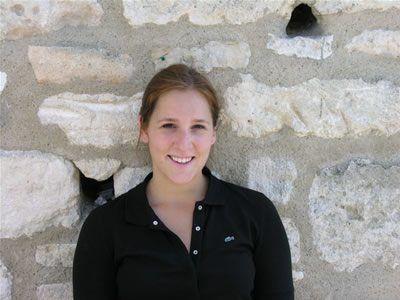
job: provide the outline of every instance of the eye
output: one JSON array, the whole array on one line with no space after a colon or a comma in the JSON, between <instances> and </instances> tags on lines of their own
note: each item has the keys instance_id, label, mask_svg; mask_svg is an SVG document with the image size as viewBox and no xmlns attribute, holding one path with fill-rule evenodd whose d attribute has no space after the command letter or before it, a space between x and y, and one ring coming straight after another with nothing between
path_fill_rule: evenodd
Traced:
<instances>
[{"instance_id":1,"label":"eye","mask_svg":"<svg viewBox=\"0 0 400 300\"><path fill-rule=\"evenodd\" d=\"M194 127L203 129L206 128L202 125L198 124L199 125L195 125Z\"/></svg>"},{"instance_id":2,"label":"eye","mask_svg":"<svg viewBox=\"0 0 400 300\"><path fill-rule=\"evenodd\" d=\"M163 128L172 128L174 125L170 123L162 125Z\"/></svg>"}]
</instances>

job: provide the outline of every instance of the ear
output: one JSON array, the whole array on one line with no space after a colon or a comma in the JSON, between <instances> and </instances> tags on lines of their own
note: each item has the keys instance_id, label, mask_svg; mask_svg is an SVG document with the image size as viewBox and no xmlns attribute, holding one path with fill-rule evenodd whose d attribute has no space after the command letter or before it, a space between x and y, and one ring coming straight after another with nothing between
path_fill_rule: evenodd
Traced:
<instances>
[{"instance_id":1,"label":"ear","mask_svg":"<svg viewBox=\"0 0 400 300\"><path fill-rule=\"evenodd\" d=\"M148 138L147 129L146 131L143 127L143 119L141 115L139 113L138 122L139 132L140 136L139 137L142 142L147 144L148 142Z\"/></svg>"},{"instance_id":2,"label":"ear","mask_svg":"<svg viewBox=\"0 0 400 300\"><path fill-rule=\"evenodd\" d=\"M213 128L212 140L212 144L211 142L212 146L216 141L216 128Z\"/></svg>"}]
</instances>

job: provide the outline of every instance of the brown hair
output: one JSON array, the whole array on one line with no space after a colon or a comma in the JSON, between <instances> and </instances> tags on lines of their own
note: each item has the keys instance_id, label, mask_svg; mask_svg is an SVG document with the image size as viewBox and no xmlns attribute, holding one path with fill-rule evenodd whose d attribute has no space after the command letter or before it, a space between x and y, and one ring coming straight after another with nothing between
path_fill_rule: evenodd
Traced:
<instances>
[{"instance_id":1,"label":"brown hair","mask_svg":"<svg viewBox=\"0 0 400 300\"><path fill-rule=\"evenodd\" d=\"M141 107L139 113L142 117L142 124L143 128L147 128L151 116L154 110L158 100L161 95L169 91L178 89L179 90L192 89L196 90L204 96L208 103L212 117L213 127L216 128L220 109L217 93L210 82L205 76L194 69L183 64L173 64L155 74L146 87L144 94L143 94ZM139 141L141 132L139 132L138 143Z\"/></svg>"}]
</instances>

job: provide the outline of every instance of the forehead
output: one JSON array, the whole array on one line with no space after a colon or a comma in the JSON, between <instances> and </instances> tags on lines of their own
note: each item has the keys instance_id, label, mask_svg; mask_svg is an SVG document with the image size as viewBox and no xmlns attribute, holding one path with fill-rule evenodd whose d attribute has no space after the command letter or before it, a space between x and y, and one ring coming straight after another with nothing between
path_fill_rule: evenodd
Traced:
<instances>
[{"instance_id":1,"label":"forehead","mask_svg":"<svg viewBox=\"0 0 400 300\"><path fill-rule=\"evenodd\" d=\"M210 110L209 105L206 99L201 93L196 90L172 90L160 96L155 107L154 114L157 119L162 118L168 117L178 119L190 118L207 119L211 119L211 114Z\"/></svg>"}]
</instances>

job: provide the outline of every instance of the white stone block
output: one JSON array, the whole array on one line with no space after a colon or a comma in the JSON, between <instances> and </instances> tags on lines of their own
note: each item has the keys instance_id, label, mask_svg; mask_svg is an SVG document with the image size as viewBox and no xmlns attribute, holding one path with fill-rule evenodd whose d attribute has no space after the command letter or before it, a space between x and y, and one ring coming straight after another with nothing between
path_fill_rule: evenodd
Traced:
<instances>
[{"instance_id":1,"label":"white stone block","mask_svg":"<svg viewBox=\"0 0 400 300\"><path fill-rule=\"evenodd\" d=\"M0 72L0 96L5 87L7 80L7 74L3 72Z\"/></svg>"},{"instance_id":2,"label":"white stone block","mask_svg":"<svg viewBox=\"0 0 400 300\"><path fill-rule=\"evenodd\" d=\"M37 299L40 300L73 300L73 290L72 283L68 282L69 283L61 283L47 284L41 285L37 288L36 293Z\"/></svg>"},{"instance_id":3,"label":"white stone block","mask_svg":"<svg viewBox=\"0 0 400 300\"><path fill-rule=\"evenodd\" d=\"M117 83L123 83L129 81L134 71L132 58L126 54L116 54L110 53L102 49L98 50L94 49L85 49L69 47L54 47L28 46L28 57L34 71L38 83L46 83L65 84L71 82L81 81L94 82Z\"/></svg>"},{"instance_id":4,"label":"white stone block","mask_svg":"<svg viewBox=\"0 0 400 300\"><path fill-rule=\"evenodd\" d=\"M51 226L56 226L60 225L69 228L79 219L78 213L79 179L77 170L72 163L58 156L48 153L43 153L39 151L7 151L1 150L0 155L1 174L0 183L0 216L0 238L15 238L24 234L30 237L33 233L42 231Z\"/></svg>"},{"instance_id":5,"label":"white stone block","mask_svg":"<svg viewBox=\"0 0 400 300\"><path fill-rule=\"evenodd\" d=\"M56 124L62 129L71 143L84 146L89 145L105 149L118 145L133 142L138 132L137 124L134 117L138 115L140 109L142 93L138 93L131 97L119 96L111 94L100 94L96 95L80 94L75 94L67 92L46 98L38 109L38 116L43 125Z\"/></svg>"},{"instance_id":6,"label":"white stone block","mask_svg":"<svg viewBox=\"0 0 400 300\"><path fill-rule=\"evenodd\" d=\"M98 181L103 181L107 179L113 175L119 168L121 161L115 159L105 158L100 158L96 159L82 159L77 161L73 161L77 167L85 176L85 177L94 179Z\"/></svg>"},{"instance_id":7,"label":"white stone block","mask_svg":"<svg viewBox=\"0 0 400 300\"><path fill-rule=\"evenodd\" d=\"M377 55L385 55L400 58L400 31L378 30L364 30L361 34L354 37L352 39L345 47L349 52L363 52L368 54Z\"/></svg>"},{"instance_id":8,"label":"white stone block","mask_svg":"<svg viewBox=\"0 0 400 300\"><path fill-rule=\"evenodd\" d=\"M389 166L376 163L369 159L352 159L348 164L338 165L322 169L313 180L309 196L309 213L314 244L321 255L322 259L332 264L335 270L351 272L359 266L365 263L378 261L389 265L393 268L397 267L400 263L400 166L396 165Z\"/></svg>"},{"instance_id":9,"label":"white stone block","mask_svg":"<svg viewBox=\"0 0 400 300\"><path fill-rule=\"evenodd\" d=\"M144 179L152 170L151 166L146 166L144 167L138 167L134 168L126 167L117 172L114 176L114 188L115 198L127 192L134 187L144 180Z\"/></svg>"},{"instance_id":10,"label":"white stone block","mask_svg":"<svg viewBox=\"0 0 400 300\"><path fill-rule=\"evenodd\" d=\"M272 34L268 34L269 37L267 41L267 48L272 50L278 54L282 55L291 56L296 56L302 58L309 58L318 60L325 59L332 55L332 49L333 35L317 37L303 37L299 36L291 38L288 37L280 38Z\"/></svg>"},{"instance_id":11,"label":"white stone block","mask_svg":"<svg viewBox=\"0 0 400 300\"><path fill-rule=\"evenodd\" d=\"M153 51L151 55L157 71L166 67L172 64L183 63L191 66L201 71L209 73L214 68L227 68L238 69L247 67L251 54L250 48L248 44L244 42L224 42L212 41L207 43L204 47L194 47L190 49L180 48L176 48L172 49L168 48L158 48Z\"/></svg>"},{"instance_id":12,"label":"white stone block","mask_svg":"<svg viewBox=\"0 0 400 300\"><path fill-rule=\"evenodd\" d=\"M12 283L13 277L7 268L0 259L0 299L3 300L11 300Z\"/></svg>"},{"instance_id":13,"label":"white stone block","mask_svg":"<svg viewBox=\"0 0 400 300\"><path fill-rule=\"evenodd\" d=\"M294 163L286 159L279 159L273 160L268 157L264 157L250 160L248 172L249 172L248 183L248 187L264 193L267 197L275 203L282 204L287 204L290 198L293 188L293 183L297 177L297 170Z\"/></svg>"},{"instance_id":14,"label":"white stone block","mask_svg":"<svg viewBox=\"0 0 400 300\"><path fill-rule=\"evenodd\" d=\"M5 38L13 40L39 34L44 34L61 28L67 25L74 26L82 25L89 26L99 26L103 11L100 4L95 0L42 0L38 1L18 0L0 0L0 40Z\"/></svg>"},{"instance_id":15,"label":"white stone block","mask_svg":"<svg viewBox=\"0 0 400 300\"><path fill-rule=\"evenodd\" d=\"M291 128L297 136L303 137L312 135L325 138L340 138L346 136L356 137L371 134L390 136L400 131L400 88L387 81L381 81L374 83L366 83L362 79L336 80L320 80L315 78L291 87L271 86L258 82L249 74L241 75L243 81L232 87L228 87L224 95L226 101L221 113L223 122L231 123L232 128L240 136L257 138L282 129L285 125Z\"/></svg>"},{"instance_id":16,"label":"white stone block","mask_svg":"<svg viewBox=\"0 0 400 300\"><path fill-rule=\"evenodd\" d=\"M38 245L36 251L35 256L36 262L44 266L51 267L63 266L64 267L73 267L73 260L76 244L47 244L45 245Z\"/></svg>"}]
</instances>

